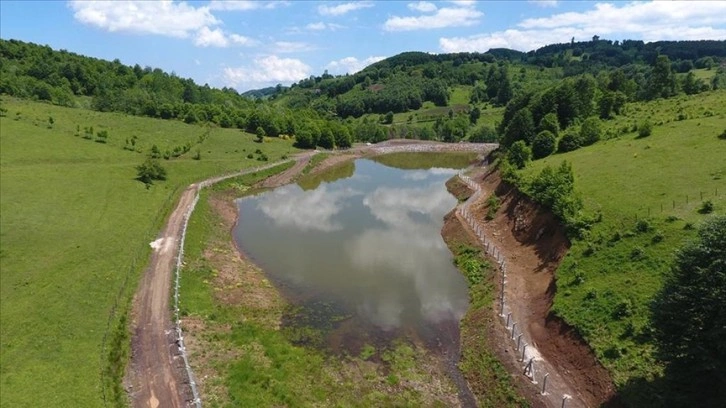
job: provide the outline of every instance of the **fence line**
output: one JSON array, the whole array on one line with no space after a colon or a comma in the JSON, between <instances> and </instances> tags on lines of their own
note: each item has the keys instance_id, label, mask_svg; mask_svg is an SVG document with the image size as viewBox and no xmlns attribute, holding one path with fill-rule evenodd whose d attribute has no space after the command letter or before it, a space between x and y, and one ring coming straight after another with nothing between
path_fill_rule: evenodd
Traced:
<instances>
[{"instance_id":1,"label":"fence line","mask_svg":"<svg viewBox=\"0 0 726 408\"><path fill-rule=\"evenodd\" d=\"M177 338L176 341L180 352L183 359L186 371L193 397L192 403L198 408L202 406L191 366L190 366L184 343L183 335L179 313L179 301L180 273L182 266L185 239L189 220L194 209L195 208L200 196L199 194L201 187L196 187L195 196L184 218L177 256L175 272L174 306L175 320L175 330Z\"/></svg>"},{"instance_id":2,"label":"fence line","mask_svg":"<svg viewBox=\"0 0 726 408\"><path fill-rule=\"evenodd\" d=\"M484 193L480 185L467 176L462 171L457 176L475 193L457 208L457 212L466 222L475 235L487 254L496 261L497 268L500 272L499 315L502 319L509 336L515 347L515 359L522 364L523 374L529 378L533 384L537 384L536 369L535 363L541 358L535 347L527 342L526 335L521 329L517 329L516 317L506 303L505 298L505 286L507 282L507 260L494 243L487 239L484 233L484 226L478 221L469 208L480 199ZM543 373L540 395L548 395L546 388L549 373ZM567 400L572 398L564 393L561 406L564 408ZM518 356L521 348L521 358Z\"/></svg>"},{"instance_id":3,"label":"fence line","mask_svg":"<svg viewBox=\"0 0 726 408\"><path fill-rule=\"evenodd\" d=\"M200 192L202 188L208 187L216 183L226 179L264 170L277 166L286 162L285 160L246 170L205 180L195 185L195 196L189 208L184 216L181 237L180 237L175 270L174 307L174 313L176 340L178 348L183 359L190 387L192 391L193 398L191 402L197 408L201 408L202 404L196 384L197 385L189 360L184 343L182 326L180 316L179 302L180 284L180 276L183 262L184 246L187 229L189 220L200 198Z\"/></svg>"}]
</instances>

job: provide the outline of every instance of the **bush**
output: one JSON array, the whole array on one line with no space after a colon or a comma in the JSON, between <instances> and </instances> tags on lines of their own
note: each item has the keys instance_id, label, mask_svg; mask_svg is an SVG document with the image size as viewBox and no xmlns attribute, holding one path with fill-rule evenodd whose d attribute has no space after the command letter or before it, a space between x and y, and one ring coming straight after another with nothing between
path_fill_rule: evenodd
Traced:
<instances>
[{"instance_id":1,"label":"bush","mask_svg":"<svg viewBox=\"0 0 726 408\"><path fill-rule=\"evenodd\" d=\"M665 238L663 233L660 231L656 231L656 232L652 238L651 237L651 241L654 245L655 244L662 242L664 239Z\"/></svg>"},{"instance_id":2,"label":"bush","mask_svg":"<svg viewBox=\"0 0 726 408\"><path fill-rule=\"evenodd\" d=\"M652 133L652 129L653 125L650 121L646 120L638 126L638 137L641 138L647 137L651 135Z\"/></svg>"},{"instance_id":3,"label":"bush","mask_svg":"<svg viewBox=\"0 0 726 408\"><path fill-rule=\"evenodd\" d=\"M493 220L496 215L496 213L500 207L501 204L499 199L496 195L492 194L487 200L486 203L488 207L486 218L488 220Z\"/></svg>"},{"instance_id":4,"label":"bush","mask_svg":"<svg viewBox=\"0 0 726 408\"><path fill-rule=\"evenodd\" d=\"M521 169L525 167L527 163L531 160L532 156L532 150L523 140L518 140L512 144L507 154L507 160L518 169Z\"/></svg>"},{"instance_id":5,"label":"bush","mask_svg":"<svg viewBox=\"0 0 726 408\"><path fill-rule=\"evenodd\" d=\"M533 158L537 159L546 157L550 155L555 151L556 143L556 137L550 130L545 130L536 135L533 141L532 148Z\"/></svg>"},{"instance_id":6,"label":"bush","mask_svg":"<svg viewBox=\"0 0 726 408\"><path fill-rule=\"evenodd\" d=\"M707 200L703 202L702 202L701 206L698 211L699 213L704 214L709 214L713 212L714 210L714 205L712 201L711 200Z\"/></svg>"},{"instance_id":7,"label":"bush","mask_svg":"<svg viewBox=\"0 0 726 408\"><path fill-rule=\"evenodd\" d=\"M473 143L494 143L499 141L499 137L497 133L493 127L486 125L482 125L473 130L470 136L469 141Z\"/></svg>"},{"instance_id":8,"label":"bush","mask_svg":"<svg viewBox=\"0 0 726 408\"><path fill-rule=\"evenodd\" d=\"M718 137L719 139L726 140L726 128Z\"/></svg>"},{"instance_id":9,"label":"bush","mask_svg":"<svg viewBox=\"0 0 726 408\"><path fill-rule=\"evenodd\" d=\"M567 132L560 140L558 146L558 152L566 152L573 151L579 149L582 145L582 141L580 135L572 132Z\"/></svg>"},{"instance_id":10,"label":"bush","mask_svg":"<svg viewBox=\"0 0 726 408\"><path fill-rule=\"evenodd\" d=\"M636 232L640 233L644 233L650 231L652 227L649 221L645 219L641 219L636 222L635 228Z\"/></svg>"},{"instance_id":11,"label":"bush","mask_svg":"<svg viewBox=\"0 0 726 408\"><path fill-rule=\"evenodd\" d=\"M152 185L154 180L166 180L166 171L157 159L147 158L144 163L136 167L137 171L137 180L141 181L148 185Z\"/></svg>"},{"instance_id":12,"label":"bush","mask_svg":"<svg viewBox=\"0 0 726 408\"><path fill-rule=\"evenodd\" d=\"M597 117L590 117L585 120L582 125L580 131L580 136L581 142L583 146L588 146L593 144L600 140L602 131L600 121Z\"/></svg>"}]
</instances>

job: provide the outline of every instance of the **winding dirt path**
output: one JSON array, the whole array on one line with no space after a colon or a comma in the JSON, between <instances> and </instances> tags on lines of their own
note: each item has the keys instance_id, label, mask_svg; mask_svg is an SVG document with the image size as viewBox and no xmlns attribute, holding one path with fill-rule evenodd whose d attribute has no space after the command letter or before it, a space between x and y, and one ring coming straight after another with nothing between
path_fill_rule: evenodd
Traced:
<instances>
[{"instance_id":1,"label":"winding dirt path","mask_svg":"<svg viewBox=\"0 0 726 408\"><path fill-rule=\"evenodd\" d=\"M169 407L179 408L188 406L193 398L178 345L175 338L175 328L172 321L170 299L172 279L184 226L184 221L192 206L200 188L211 185L225 179L269 168L283 163L277 162L258 168L248 169L232 174L211 178L199 183L188 186L184 191L157 240L152 243L154 250L134 299L133 319L132 356L131 366L128 374L130 393L134 406L146 408ZM295 156L295 164L291 169L270 178L279 182L288 180L303 169L314 152L306 152Z\"/></svg>"}]
</instances>

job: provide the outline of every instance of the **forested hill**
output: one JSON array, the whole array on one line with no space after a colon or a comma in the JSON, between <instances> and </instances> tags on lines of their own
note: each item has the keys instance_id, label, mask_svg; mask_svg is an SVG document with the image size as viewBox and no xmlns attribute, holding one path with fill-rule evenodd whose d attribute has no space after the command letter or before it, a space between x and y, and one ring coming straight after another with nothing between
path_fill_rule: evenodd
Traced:
<instances>
[{"instance_id":1,"label":"forested hill","mask_svg":"<svg viewBox=\"0 0 726 408\"><path fill-rule=\"evenodd\" d=\"M295 135L299 147L346 147L353 141L378 141L395 137L435 139L451 142L464 140L503 141L508 145L522 138L532 145L534 133L545 129L562 130L575 126L592 116L604 120L618 114L626 102L671 97L679 93L692 94L725 86L726 41L685 41L646 43L639 41L615 42L594 37L591 41L549 45L527 53L505 49L492 49L485 53L432 54L420 52L406 52L375 63L352 75L334 76L326 73L304 79L288 87L278 86L240 94L232 88L217 89L149 67L127 66L117 61L104 61L17 40L0 40L0 93L46 101L59 105L88 107L101 111L113 111L192 123L208 123L223 127L234 127L264 136ZM565 140L568 149L587 142ZM540 123L547 116L548 126ZM478 122L483 115L485 124Z\"/></svg>"}]
</instances>

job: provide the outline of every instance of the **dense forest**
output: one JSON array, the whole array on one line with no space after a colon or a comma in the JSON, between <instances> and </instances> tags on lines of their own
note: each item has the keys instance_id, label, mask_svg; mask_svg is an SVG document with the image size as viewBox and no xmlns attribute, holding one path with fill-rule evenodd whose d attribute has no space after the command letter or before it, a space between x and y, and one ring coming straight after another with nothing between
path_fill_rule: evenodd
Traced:
<instances>
[{"instance_id":1,"label":"dense forest","mask_svg":"<svg viewBox=\"0 0 726 408\"><path fill-rule=\"evenodd\" d=\"M546 156L556 150L569 151L599 140L599 121L618 115L626 102L670 97L680 93L693 94L726 86L726 74L720 62L726 55L726 41L688 41L644 43L640 41L615 42L594 37L591 41L549 45L528 53L496 48L485 53L432 54L420 52L406 52L372 64L356 74L336 76L326 73L304 79L288 87L279 86L240 94L232 88L215 89L151 67L131 66L82 56L66 51L15 40L0 40L0 93L45 101L64 106L86 105L94 110L124 112L130 114L195 123L207 123L226 128L238 128L261 136L295 136L299 147L347 148L355 141L376 142L397 137L448 141L501 141L506 149L519 141L532 149L535 158ZM483 109L504 107L503 119L495 126L476 126ZM452 89L467 88L469 95L467 104L451 102ZM394 114L407 112L422 113L414 120L394 123ZM717 70L708 83L692 73L694 69ZM438 113L425 116L422 107L439 107Z\"/></svg>"}]
</instances>

